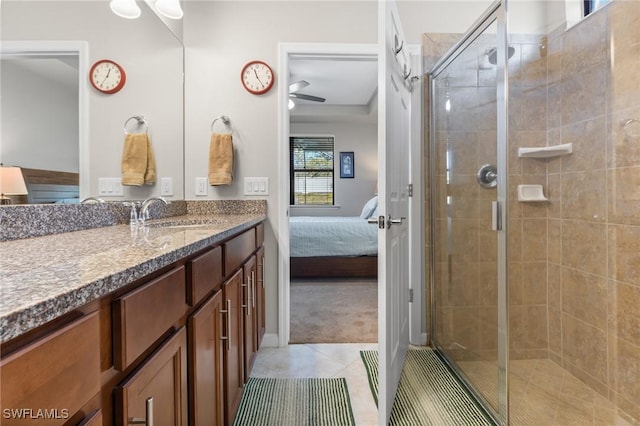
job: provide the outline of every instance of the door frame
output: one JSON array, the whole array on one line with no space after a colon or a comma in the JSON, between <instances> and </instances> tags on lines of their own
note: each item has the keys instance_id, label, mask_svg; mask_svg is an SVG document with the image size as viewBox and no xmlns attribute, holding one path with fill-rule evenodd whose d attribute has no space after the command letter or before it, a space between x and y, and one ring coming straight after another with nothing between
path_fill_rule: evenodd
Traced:
<instances>
[{"instance_id":1,"label":"door frame","mask_svg":"<svg viewBox=\"0 0 640 426\"><path fill-rule=\"evenodd\" d=\"M278 83L277 87L278 105L278 194L277 216L278 230L277 234L278 248L278 347L284 347L289 344L290 332L290 279L289 206L289 193L290 189L289 172L289 153L290 115L288 107L289 61L291 55L307 55L328 56L345 55L354 56L379 57L379 45L375 43L366 44L356 43L307 43L287 42L278 44ZM424 210L423 175L422 120L412 120L412 143L411 147L412 165L411 178L414 190L411 202L411 216L416 219L409 222L410 234L417 237L412 241L410 259L411 279L414 296L410 318L411 344L427 344L425 302L426 286L424 265L426 261L424 256L425 238L424 226L426 226ZM421 118L423 113L422 78L420 84L416 84L412 98L413 117ZM410 46L410 52L418 55L413 63L419 73L413 73L422 76L422 64L419 46Z\"/></svg>"},{"instance_id":2,"label":"door frame","mask_svg":"<svg viewBox=\"0 0 640 426\"><path fill-rule=\"evenodd\" d=\"M370 44L346 43L319 43L287 42L278 44L278 83L277 87L278 99L278 231L277 237L279 250L278 251L278 347L284 347L289 344L290 334L290 281L289 258L290 254L289 231L289 198L290 184L289 175L290 171L289 156L290 116L288 107L289 63L291 55L311 55L320 57L349 56L378 57L378 45L374 43Z\"/></svg>"}]
</instances>

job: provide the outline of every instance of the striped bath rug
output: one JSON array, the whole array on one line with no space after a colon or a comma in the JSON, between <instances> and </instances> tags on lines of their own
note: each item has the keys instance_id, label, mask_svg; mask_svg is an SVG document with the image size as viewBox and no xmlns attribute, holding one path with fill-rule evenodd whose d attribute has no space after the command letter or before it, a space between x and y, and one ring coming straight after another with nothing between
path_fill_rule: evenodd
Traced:
<instances>
[{"instance_id":1,"label":"striped bath rug","mask_svg":"<svg viewBox=\"0 0 640 426\"><path fill-rule=\"evenodd\" d=\"M243 396L233 426L355 426L346 380L342 378L250 378L245 386Z\"/></svg>"},{"instance_id":2,"label":"striped bath rug","mask_svg":"<svg viewBox=\"0 0 640 426\"><path fill-rule=\"evenodd\" d=\"M403 426L407 425L422 426L433 425L442 426L446 425L457 426L489 426L494 424L485 413L465 390L434 351L427 349L422 350L409 350L406 358L391 414L390 425ZM377 405L378 399L378 351L361 351L361 356L366 368L372 393Z\"/></svg>"}]
</instances>

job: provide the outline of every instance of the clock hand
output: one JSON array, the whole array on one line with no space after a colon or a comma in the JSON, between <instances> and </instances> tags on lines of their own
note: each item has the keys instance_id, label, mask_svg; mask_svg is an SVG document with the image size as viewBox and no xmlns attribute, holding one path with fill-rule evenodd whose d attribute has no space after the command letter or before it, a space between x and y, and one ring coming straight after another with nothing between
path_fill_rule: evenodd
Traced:
<instances>
[{"instance_id":1,"label":"clock hand","mask_svg":"<svg viewBox=\"0 0 640 426\"><path fill-rule=\"evenodd\" d=\"M253 70L257 80L258 80L258 82L263 86L261 87L265 87L265 86L261 81L255 69Z\"/></svg>"},{"instance_id":2,"label":"clock hand","mask_svg":"<svg viewBox=\"0 0 640 426\"><path fill-rule=\"evenodd\" d=\"M109 69L105 77L100 85L102 86L106 80L109 76L111 69Z\"/></svg>"}]
</instances>

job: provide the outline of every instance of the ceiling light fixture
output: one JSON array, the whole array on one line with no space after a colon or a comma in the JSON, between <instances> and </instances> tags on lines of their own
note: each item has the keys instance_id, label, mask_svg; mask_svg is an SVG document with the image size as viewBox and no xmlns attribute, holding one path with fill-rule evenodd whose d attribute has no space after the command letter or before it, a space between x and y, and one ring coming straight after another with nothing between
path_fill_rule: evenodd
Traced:
<instances>
[{"instance_id":1,"label":"ceiling light fixture","mask_svg":"<svg viewBox=\"0 0 640 426\"><path fill-rule=\"evenodd\" d=\"M123 18L130 19L135 19L139 18L141 14L141 10L136 3L135 0L111 0L109 5L113 13Z\"/></svg>"},{"instance_id":2,"label":"ceiling light fixture","mask_svg":"<svg viewBox=\"0 0 640 426\"><path fill-rule=\"evenodd\" d=\"M183 16L183 11L180 5L179 0L157 0L155 4L156 10L162 15L170 19L181 19Z\"/></svg>"}]
</instances>

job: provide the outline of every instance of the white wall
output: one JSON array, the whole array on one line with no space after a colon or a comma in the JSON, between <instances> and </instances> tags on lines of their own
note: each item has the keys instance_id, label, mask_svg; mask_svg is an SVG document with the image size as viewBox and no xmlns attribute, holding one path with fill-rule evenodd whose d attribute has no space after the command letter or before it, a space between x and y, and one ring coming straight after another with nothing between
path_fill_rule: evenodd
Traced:
<instances>
[{"instance_id":1,"label":"white wall","mask_svg":"<svg viewBox=\"0 0 640 426\"><path fill-rule=\"evenodd\" d=\"M270 64L277 76L278 46L280 42L377 43L377 6L376 2L318 1L293 2L289 1L217 1L212 2L185 2L184 35L186 67L185 114L185 195L187 199L198 199L194 193L194 178L207 176L207 160L211 121L220 114L228 115L232 122L236 158L234 184L227 187L210 187L207 198L218 199L244 198L241 183L244 177L261 176L270 178L270 192L268 196L268 220L266 230L266 248L268 255L266 267L266 281L270 284L266 294L267 333L277 333L277 248L278 198L277 83L269 93L259 96L249 94L240 85L240 70L247 61L258 59Z\"/></svg>"},{"instance_id":2,"label":"white wall","mask_svg":"<svg viewBox=\"0 0 640 426\"><path fill-rule=\"evenodd\" d=\"M70 65L68 75L75 81L75 86L69 87L24 67L24 60L3 60L1 78L1 107L2 115L0 161L6 165L14 165L27 168L44 169L77 173L79 169L78 145L79 141L77 78ZM67 66L60 63L61 68Z\"/></svg>"},{"instance_id":3,"label":"white wall","mask_svg":"<svg viewBox=\"0 0 640 426\"><path fill-rule=\"evenodd\" d=\"M294 136L331 135L335 137L334 143L335 161L334 192L336 208L290 207L290 216L358 216L366 202L374 196L377 179L377 127L376 123L354 122L334 122L332 123L291 123L290 133ZM339 172L339 155L341 151L354 151L355 172L353 179L341 179Z\"/></svg>"}]
</instances>

